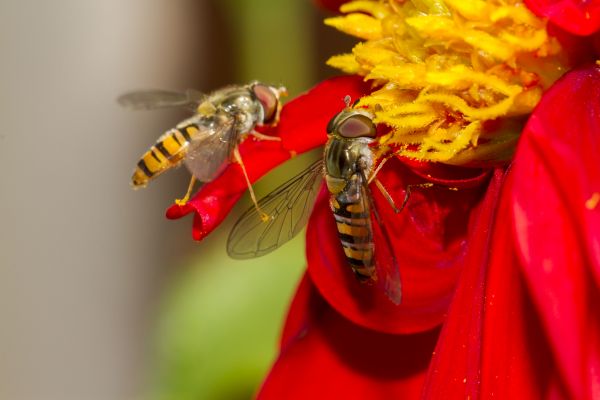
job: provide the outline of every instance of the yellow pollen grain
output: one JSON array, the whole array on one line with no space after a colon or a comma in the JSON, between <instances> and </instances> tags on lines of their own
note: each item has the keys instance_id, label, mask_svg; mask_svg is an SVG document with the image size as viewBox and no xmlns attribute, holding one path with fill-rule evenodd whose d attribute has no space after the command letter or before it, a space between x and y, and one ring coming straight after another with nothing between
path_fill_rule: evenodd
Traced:
<instances>
[{"instance_id":1,"label":"yellow pollen grain","mask_svg":"<svg viewBox=\"0 0 600 400\"><path fill-rule=\"evenodd\" d=\"M598 192L594 192L590 198L585 202L585 206L588 210L592 210L596 209L596 208L600 202L600 193Z\"/></svg>"}]
</instances>

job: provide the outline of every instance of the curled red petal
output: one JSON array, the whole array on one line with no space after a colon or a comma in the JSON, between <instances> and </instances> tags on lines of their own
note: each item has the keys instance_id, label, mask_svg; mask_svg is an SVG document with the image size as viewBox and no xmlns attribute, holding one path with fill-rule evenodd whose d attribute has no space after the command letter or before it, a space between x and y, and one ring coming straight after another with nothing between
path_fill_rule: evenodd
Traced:
<instances>
[{"instance_id":1,"label":"curled red petal","mask_svg":"<svg viewBox=\"0 0 600 400\"><path fill-rule=\"evenodd\" d=\"M467 232L472 210L480 201L488 180L487 171L462 169L463 176L468 171L468 178L457 176L458 168L454 174L432 179L438 183L435 187L413 190L406 207L401 213L396 214L377 189L372 189L376 206L383 222L398 263L402 285L402 303L398 306L393 304L376 285L369 285L358 282L347 263L338 237L335 221L329 208L327 192L323 191L317 201L308 227L306 249L309 275L322 296L342 315L358 325L381 332L392 333L413 333L428 330L442 323L454 292L456 282L468 251ZM377 176L398 204L402 203L407 185L428 182L397 160L390 160ZM375 252L384 241L375 237Z\"/></svg>"},{"instance_id":2,"label":"curled red petal","mask_svg":"<svg viewBox=\"0 0 600 400\"><path fill-rule=\"evenodd\" d=\"M590 35L600 30L600 1L596 0L525 0L527 7L532 11L539 16L548 18L553 23L565 30L574 34L581 35Z\"/></svg>"},{"instance_id":3,"label":"curled red petal","mask_svg":"<svg viewBox=\"0 0 600 400\"><path fill-rule=\"evenodd\" d=\"M255 182L266 173L295 154L299 154L324 144L326 140L326 126L330 119L344 107L344 97L348 95L353 98L358 98L368 92L368 86L358 76L342 76L329 79L319 84L305 94L301 95L284 105L278 125L262 130L267 134L280 137L281 142L258 140L252 137L244 141L240 146L240 153L251 182ZM219 177L203 186L185 206L173 205L166 211L167 218L176 219L191 213L195 213L193 232L194 239L200 240L214 230L224 219L247 188L241 166L232 162Z\"/></svg>"},{"instance_id":4,"label":"curled red petal","mask_svg":"<svg viewBox=\"0 0 600 400\"><path fill-rule=\"evenodd\" d=\"M504 182L497 211L488 213L488 223L479 228L487 234L479 237L479 244L473 243L435 352L425 387L425 398L539 398L592 399L600 396L600 265L600 210L598 206L600 187L600 169L597 164L600 153L600 72L597 67L568 73L547 92L529 120L517 149L513 165Z\"/></svg>"},{"instance_id":5,"label":"curled red petal","mask_svg":"<svg viewBox=\"0 0 600 400\"><path fill-rule=\"evenodd\" d=\"M415 399L419 397L429 360L437 338L438 330L411 335L393 335L377 332L357 326L340 315L324 301L309 279L305 277L300 286L290 309L282 340L281 353L264 383L258 396L258 400L331 399L361 400L368 399Z\"/></svg>"},{"instance_id":6,"label":"curled red petal","mask_svg":"<svg viewBox=\"0 0 600 400\"><path fill-rule=\"evenodd\" d=\"M175 204L166 211L167 218L176 219L193 212L195 213L193 228L193 238L200 241L220 224L247 188L246 182L240 165L232 162L217 179L204 185L188 203L182 206ZM283 147L283 142L261 141L252 138L240 144L240 152L250 180L254 182L271 169L290 158L290 153Z\"/></svg>"}]
</instances>

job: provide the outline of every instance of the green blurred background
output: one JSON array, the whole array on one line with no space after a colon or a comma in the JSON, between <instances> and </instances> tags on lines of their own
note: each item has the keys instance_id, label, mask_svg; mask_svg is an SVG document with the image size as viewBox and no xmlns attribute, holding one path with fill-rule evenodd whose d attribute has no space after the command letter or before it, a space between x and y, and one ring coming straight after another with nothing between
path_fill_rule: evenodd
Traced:
<instances>
[{"instance_id":1,"label":"green blurred background","mask_svg":"<svg viewBox=\"0 0 600 400\"><path fill-rule=\"evenodd\" d=\"M304 268L303 239L302 234L280 250L260 259L240 262L228 259L224 252L224 244L232 224L248 202L247 197L221 227L202 243L184 264L183 271L172 280L160 306L157 331L153 338L150 387L150 397L156 399L247 399L251 397L276 356L276 344L289 300ZM277 1L267 0L229 0L220 2L211 10L223 24L211 36L215 54L222 52L221 46L229 46L228 55L213 59L213 66L223 62L231 77L224 76L222 81L244 82L257 79L287 86L291 97L310 87L315 81L311 42L311 9L309 3L296 0ZM292 166L286 165L264 179L255 186L258 193L265 193L303 168L304 157Z\"/></svg>"},{"instance_id":2,"label":"green blurred background","mask_svg":"<svg viewBox=\"0 0 600 400\"><path fill-rule=\"evenodd\" d=\"M328 56L349 49L353 41L321 25L324 14L307 0L106 0L101 2L0 0L0 120L3 128L0 134L0 205L0 400L72 399L244 399L252 397L276 355L278 338L287 307L304 269L303 235L267 257L243 262L227 259L224 240L237 217L250 203L245 197L220 228L200 244L191 240L191 218L173 222L164 219L164 209L185 191L189 175L183 168L163 175L144 190L133 192L127 183L138 157L165 131L187 115L177 110L134 112L120 109L114 100L122 92L136 88L195 89L209 91L229 83L241 83L256 79L289 87L290 99L335 72L323 65ZM292 176L319 155L318 151L292 160L263 179L255 187L260 197Z\"/></svg>"}]
</instances>

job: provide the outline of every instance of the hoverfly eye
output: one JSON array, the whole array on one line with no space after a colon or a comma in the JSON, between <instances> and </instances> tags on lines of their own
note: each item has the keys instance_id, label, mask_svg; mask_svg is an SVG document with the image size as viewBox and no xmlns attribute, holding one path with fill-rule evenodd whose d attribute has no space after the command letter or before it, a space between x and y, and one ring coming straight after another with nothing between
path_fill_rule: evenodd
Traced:
<instances>
[{"instance_id":1,"label":"hoverfly eye","mask_svg":"<svg viewBox=\"0 0 600 400\"><path fill-rule=\"evenodd\" d=\"M355 114L342 121L337 128L337 133L341 136L349 138L366 137L376 137L376 130L375 126L370 118L364 115L360 114Z\"/></svg>"},{"instance_id":2,"label":"hoverfly eye","mask_svg":"<svg viewBox=\"0 0 600 400\"><path fill-rule=\"evenodd\" d=\"M336 127L336 123L338 115L335 115L333 118L332 117L328 123L326 130L327 134L329 134L333 133Z\"/></svg>"},{"instance_id":3,"label":"hoverfly eye","mask_svg":"<svg viewBox=\"0 0 600 400\"><path fill-rule=\"evenodd\" d=\"M275 118L278 106L279 101L276 94L267 86L262 84L257 84L252 87L254 93L260 102L263 108L264 112L264 121L262 122L269 123Z\"/></svg>"}]
</instances>

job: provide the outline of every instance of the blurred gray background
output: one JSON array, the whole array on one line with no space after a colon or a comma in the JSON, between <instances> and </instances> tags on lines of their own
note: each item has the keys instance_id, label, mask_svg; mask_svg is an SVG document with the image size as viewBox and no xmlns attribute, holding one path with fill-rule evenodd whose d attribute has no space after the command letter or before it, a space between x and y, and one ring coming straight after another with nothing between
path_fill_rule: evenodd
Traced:
<instances>
[{"instance_id":1,"label":"blurred gray background","mask_svg":"<svg viewBox=\"0 0 600 400\"><path fill-rule=\"evenodd\" d=\"M288 86L292 97L332 72L322 66L327 56L350 48L350 43L321 25L322 14L307 0L200 1L178 0L30 1L0 0L0 167L0 399L23 400L37 399L246 398L252 394L276 353L276 341L284 313L304 265L302 237L269 258L242 263L226 260L224 242L233 216L203 244L191 240L191 218L174 222L164 219L165 208L185 191L189 174L183 169L163 175L145 190L134 192L129 187L129 177L140 155L166 130L186 116L182 111L131 112L119 108L114 100L121 93L136 88L196 89L209 91L226 84L258 79ZM263 194L301 168L302 159L258 185L257 190Z\"/></svg>"}]
</instances>

